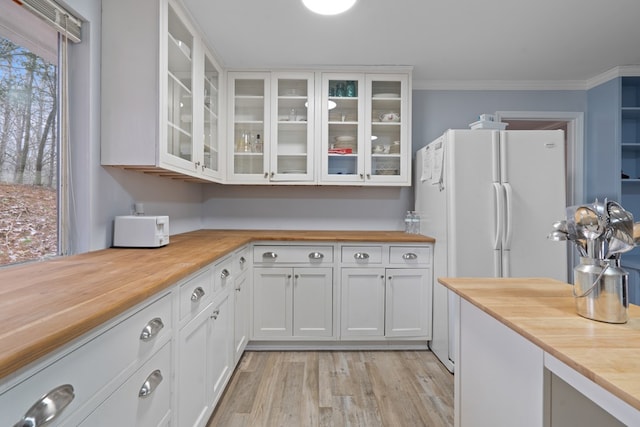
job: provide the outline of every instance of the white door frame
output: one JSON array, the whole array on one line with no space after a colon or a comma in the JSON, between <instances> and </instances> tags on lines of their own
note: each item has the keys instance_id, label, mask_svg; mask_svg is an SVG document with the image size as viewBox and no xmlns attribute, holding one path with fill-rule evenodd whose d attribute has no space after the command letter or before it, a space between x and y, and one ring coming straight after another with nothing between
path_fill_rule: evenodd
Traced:
<instances>
[{"instance_id":1,"label":"white door frame","mask_svg":"<svg viewBox=\"0 0 640 427\"><path fill-rule=\"evenodd\" d=\"M530 111L498 111L495 113L496 121L507 120L536 120L563 121L567 122L567 169L566 173L567 185L567 200L568 206L584 203L584 112Z\"/></svg>"}]
</instances>

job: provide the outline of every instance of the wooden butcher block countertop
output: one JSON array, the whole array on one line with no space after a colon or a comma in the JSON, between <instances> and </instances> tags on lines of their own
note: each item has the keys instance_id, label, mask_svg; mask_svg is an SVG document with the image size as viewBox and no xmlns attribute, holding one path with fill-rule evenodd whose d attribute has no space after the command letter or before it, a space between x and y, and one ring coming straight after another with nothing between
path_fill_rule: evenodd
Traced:
<instances>
[{"instance_id":1,"label":"wooden butcher block countertop","mask_svg":"<svg viewBox=\"0 0 640 427\"><path fill-rule=\"evenodd\" d=\"M586 377L640 411L640 306L629 305L629 321L625 324L611 324L584 318L577 314L571 286L551 279L537 278L507 278L503 279L487 278L438 278L441 283L462 297Z\"/></svg>"},{"instance_id":2,"label":"wooden butcher block countertop","mask_svg":"<svg viewBox=\"0 0 640 427\"><path fill-rule=\"evenodd\" d=\"M21 368L89 331L232 251L253 241L377 242L426 243L434 242L433 238L396 231L309 231L261 230L202 230L172 236L169 246L152 249L133 249L113 248L0 269L0 379Z\"/></svg>"}]
</instances>

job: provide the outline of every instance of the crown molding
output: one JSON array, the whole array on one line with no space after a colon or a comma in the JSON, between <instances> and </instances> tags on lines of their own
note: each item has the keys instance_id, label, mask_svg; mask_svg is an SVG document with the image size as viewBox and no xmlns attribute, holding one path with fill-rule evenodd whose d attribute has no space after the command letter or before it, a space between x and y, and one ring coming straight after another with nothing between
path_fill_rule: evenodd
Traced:
<instances>
[{"instance_id":1,"label":"crown molding","mask_svg":"<svg viewBox=\"0 0 640 427\"><path fill-rule=\"evenodd\" d=\"M507 80L413 80L412 84L413 90L508 90L512 91L523 90L588 90L605 82L618 77L633 76L640 76L640 65L628 65L615 67L591 78L583 80L551 80L547 81Z\"/></svg>"}]
</instances>

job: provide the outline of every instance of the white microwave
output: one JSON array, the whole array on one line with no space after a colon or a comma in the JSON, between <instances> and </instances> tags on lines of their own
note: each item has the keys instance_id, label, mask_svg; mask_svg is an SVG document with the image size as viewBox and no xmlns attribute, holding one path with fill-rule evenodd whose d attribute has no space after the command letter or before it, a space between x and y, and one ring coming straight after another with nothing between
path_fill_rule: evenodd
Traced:
<instances>
[{"instance_id":1,"label":"white microwave","mask_svg":"<svg viewBox=\"0 0 640 427\"><path fill-rule=\"evenodd\" d=\"M128 216L116 216L114 223L114 232L113 247L133 247L148 248L166 246L169 242L169 216L154 216L130 215Z\"/></svg>"}]
</instances>

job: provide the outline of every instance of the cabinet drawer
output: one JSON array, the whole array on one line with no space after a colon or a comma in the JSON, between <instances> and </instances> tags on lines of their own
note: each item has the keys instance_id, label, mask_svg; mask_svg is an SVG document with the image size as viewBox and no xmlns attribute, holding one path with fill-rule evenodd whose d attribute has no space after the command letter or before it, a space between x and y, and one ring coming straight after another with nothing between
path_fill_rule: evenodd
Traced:
<instances>
[{"instance_id":1,"label":"cabinet drawer","mask_svg":"<svg viewBox=\"0 0 640 427\"><path fill-rule=\"evenodd\" d=\"M389 259L390 264L397 264L405 266L422 265L430 265L432 255L430 246L391 246L389 249Z\"/></svg>"},{"instance_id":2,"label":"cabinet drawer","mask_svg":"<svg viewBox=\"0 0 640 427\"><path fill-rule=\"evenodd\" d=\"M383 262L382 257L382 246L343 246L341 252L341 257L342 263L347 264L367 265L372 264L380 264Z\"/></svg>"},{"instance_id":3,"label":"cabinet drawer","mask_svg":"<svg viewBox=\"0 0 640 427\"><path fill-rule=\"evenodd\" d=\"M333 262L333 246L288 246L266 245L259 245L253 247L253 254L254 264L308 264L319 265Z\"/></svg>"},{"instance_id":4,"label":"cabinet drawer","mask_svg":"<svg viewBox=\"0 0 640 427\"><path fill-rule=\"evenodd\" d=\"M211 300L213 293L213 285L211 268L207 267L200 271L190 278L185 281L180 287L179 294L180 304L179 302L180 320L182 320L188 315L193 315L198 313Z\"/></svg>"},{"instance_id":5,"label":"cabinet drawer","mask_svg":"<svg viewBox=\"0 0 640 427\"><path fill-rule=\"evenodd\" d=\"M167 294L71 352L56 360L0 396L0 425L12 425L22 418L29 407L50 391L64 384L69 384L73 387L75 397L61 415L61 421L80 408L97 394L111 391L164 344L170 339L172 326L171 297ZM150 329L150 337L145 340L141 339L141 333L152 320L158 318L162 324L162 328L158 324Z\"/></svg>"},{"instance_id":6,"label":"cabinet drawer","mask_svg":"<svg viewBox=\"0 0 640 427\"><path fill-rule=\"evenodd\" d=\"M171 347L168 343L136 372L117 390L79 425L83 426L100 427L122 426L151 427L160 425L170 411L171 403Z\"/></svg>"}]
</instances>

